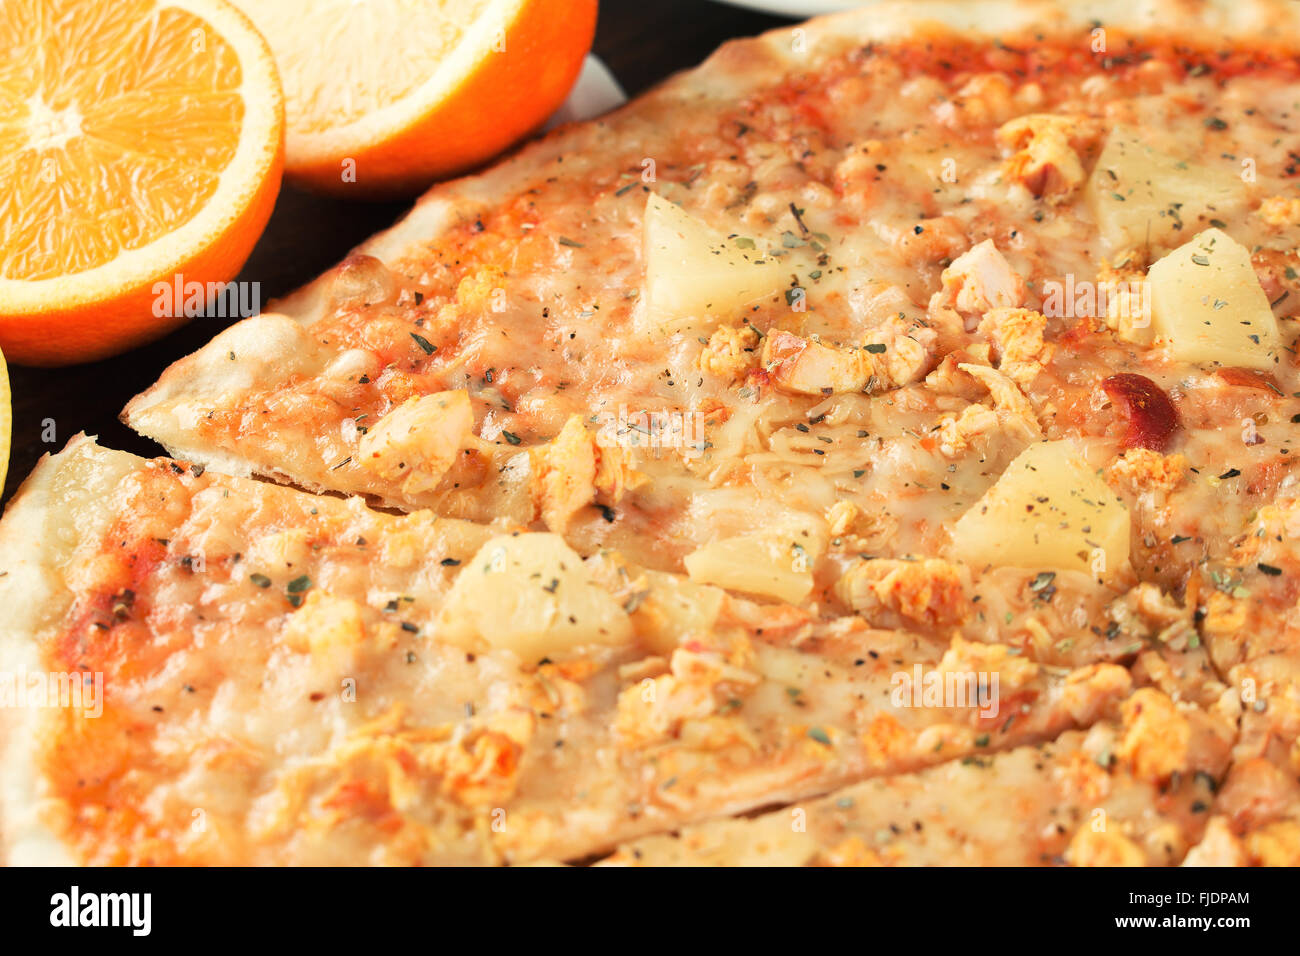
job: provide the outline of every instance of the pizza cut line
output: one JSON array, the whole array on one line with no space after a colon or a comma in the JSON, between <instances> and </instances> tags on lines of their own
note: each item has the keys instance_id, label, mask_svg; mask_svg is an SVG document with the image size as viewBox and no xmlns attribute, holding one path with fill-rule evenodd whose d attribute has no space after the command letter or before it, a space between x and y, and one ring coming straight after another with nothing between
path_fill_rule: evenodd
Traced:
<instances>
[{"instance_id":1,"label":"pizza cut line","mask_svg":"<svg viewBox=\"0 0 1300 956\"><path fill-rule=\"evenodd\" d=\"M1118 757L1138 725L1133 714L1145 708L1168 706L1155 691L1142 690L1128 700L1125 722L1099 722L1087 732L1071 731L1050 742L946 763L914 774L875 778L812 801L746 819L715 820L676 833L642 837L600 861L599 865L670 866L1040 866L1044 865L1115 866L1186 863L1197 866L1220 862L1208 857L1223 821L1207 832L1206 809L1213 803L1221 766L1180 767L1165 781L1135 773L1130 761ZM1256 863L1267 850L1256 838L1250 851Z\"/></svg>"},{"instance_id":2,"label":"pizza cut line","mask_svg":"<svg viewBox=\"0 0 1300 956\"><path fill-rule=\"evenodd\" d=\"M556 132L485 173L434 188L403 221L268 313L233 325L127 405L124 420L176 456L147 463L79 439L40 466L0 526L4 603L41 605L6 629L0 650L17 670L104 673L104 713L0 712L12 778L0 807L6 857L100 862L519 863L546 860L671 863L1288 863L1300 855L1300 549L1294 449L1300 406L1295 303L1300 302L1297 11L1282 2L1064 5L990 2L877 5L735 44L607 118Z\"/></svg>"}]
</instances>

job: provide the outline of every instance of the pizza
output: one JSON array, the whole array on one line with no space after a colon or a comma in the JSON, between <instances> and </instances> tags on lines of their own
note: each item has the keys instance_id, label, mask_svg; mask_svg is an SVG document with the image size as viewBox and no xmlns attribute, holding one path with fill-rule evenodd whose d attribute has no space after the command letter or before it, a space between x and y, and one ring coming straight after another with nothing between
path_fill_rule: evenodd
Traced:
<instances>
[{"instance_id":1,"label":"pizza","mask_svg":"<svg viewBox=\"0 0 1300 956\"><path fill-rule=\"evenodd\" d=\"M647 863L1139 864L1300 862L1300 497L1293 460L1300 416L1296 307L1300 293L1300 10L1284 2L976 3L879 4L738 42L606 118L558 130L485 172L433 188L403 221L264 314L237 323L170 368L122 414L172 456L147 462L79 439L38 467L0 524L0 593L24 611L0 630L9 671L101 682L100 715L73 707L0 708L8 768L0 816L7 859L123 863Z\"/></svg>"}]
</instances>

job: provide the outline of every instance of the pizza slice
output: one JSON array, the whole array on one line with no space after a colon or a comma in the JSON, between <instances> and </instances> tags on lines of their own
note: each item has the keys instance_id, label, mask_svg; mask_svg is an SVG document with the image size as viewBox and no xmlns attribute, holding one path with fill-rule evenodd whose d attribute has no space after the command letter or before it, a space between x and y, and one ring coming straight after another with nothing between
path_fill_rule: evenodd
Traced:
<instances>
[{"instance_id":1,"label":"pizza slice","mask_svg":"<svg viewBox=\"0 0 1300 956\"><path fill-rule=\"evenodd\" d=\"M399 516L370 510L359 499L316 496L167 459L144 460L79 439L41 462L0 523L0 602L15 611L0 625L5 779L0 806L5 858L13 863L58 860L92 863L484 863L583 858L643 834L821 793L850 782L1044 740L1112 713L1133 687L1126 669L1106 662L1072 669L1041 666L1008 646L871 628L858 617L819 619L792 605L753 602L675 575L641 569L610 550L582 558L554 534L440 518L425 510Z\"/></svg>"},{"instance_id":2,"label":"pizza slice","mask_svg":"<svg viewBox=\"0 0 1300 956\"><path fill-rule=\"evenodd\" d=\"M401 223L267 314L241 322L171 368L124 411L127 422L187 461L483 523L499 518L560 534L581 554L612 547L640 565L762 598L892 621L874 591L893 563L921 557L955 564L965 598L1013 605L974 624L1018 645L1097 646L1123 660L1109 607L1145 583L1177 598L1198 563L1225 555L1232 535L1293 476L1290 420L1300 412L1294 308L1300 294L1300 199L1293 197L1297 10L1280 2L1106 7L990 1L972 4L879 5L736 43L608 118L559 131L485 173L434 188ZM1050 594L1077 591L1088 620L1020 614L1026 582L1056 572ZM1076 455L1046 471L1022 457L1044 442L1068 442ZM1223 494L1224 461L1241 477Z\"/></svg>"}]
</instances>

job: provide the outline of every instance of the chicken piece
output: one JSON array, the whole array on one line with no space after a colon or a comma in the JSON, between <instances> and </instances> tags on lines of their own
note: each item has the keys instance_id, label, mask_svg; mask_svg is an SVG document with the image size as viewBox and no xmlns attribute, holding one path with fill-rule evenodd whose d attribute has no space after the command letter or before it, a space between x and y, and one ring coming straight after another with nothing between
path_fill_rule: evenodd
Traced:
<instances>
[{"instance_id":1,"label":"chicken piece","mask_svg":"<svg viewBox=\"0 0 1300 956\"><path fill-rule=\"evenodd\" d=\"M944 673L971 674L995 674L999 676L1000 692L1015 691L1032 683L1039 675L1039 665L1028 659L1016 649L1004 644L991 644L966 640L954 634L949 648L941 658L937 671Z\"/></svg>"},{"instance_id":2,"label":"chicken piece","mask_svg":"<svg viewBox=\"0 0 1300 956\"><path fill-rule=\"evenodd\" d=\"M558 435L547 445L530 450L531 490L536 512L550 530L563 534L574 514L595 500L596 448L580 416L574 415L568 419Z\"/></svg>"},{"instance_id":3,"label":"chicken piece","mask_svg":"<svg viewBox=\"0 0 1300 956\"><path fill-rule=\"evenodd\" d=\"M1062 701L1066 709L1078 725L1087 725L1100 718L1102 710L1109 707L1111 701L1122 698L1132 686L1132 676L1124 667L1106 663L1096 663L1072 670L1066 678Z\"/></svg>"},{"instance_id":4,"label":"chicken piece","mask_svg":"<svg viewBox=\"0 0 1300 956\"><path fill-rule=\"evenodd\" d=\"M1054 346L1044 341L1046 318L1042 313L1024 308L997 308L987 313L979 326L979 331L991 338L995 346L999 370L1014 382L1023 387L1030 385L1054 354Z\"/></svg>"},{"instance_id":5,"label":"chicken piece","mask_svg":"<svg viewBox=\"0 0 1300 956\"><path fill-rule=\"evenodd\" d=\"M852 530L861 513L861 509L854 503L847 500L841 499L827 510L826 518L830 534L835 537L847 534Z\"/></svg>"},{"instance_id":6,"label":"chicken piece","mask_svg":"<svg viewBox=\"0 0 1300 956\"><path fill-rule=\"evenodd\" d=\"M1033 407L1020 389L1000 372L988 367L972 363L961 363L958 368L973 376L988 388L999 416L1010 429L1033 441L1043 436Z\"/></svg>"},{"instance_id":7,"label":"chicken piece","mask_svg":"<svg viewBox=\"0 0 1300 956\"><path fill-rule=\"evenodd\" d=\"M1152 688L1140 688L1122 706L1124 733L1116 752L1118 758L1128 764L1135 776L1158 783L1168 780L1174 773L1187 769L1192 730L1188 719L1167 695Z\"/></svg>"},{"instance_id":8,"label":"chicken piece","mask_svg":"<svg viewBox=\"0 0 1300 956\"><path fill-rule=\"evenodd\" d=\"M1264 756L1244 757L1238 753L1234 758L1231 770L1220 789L1215 811L1226 816L1235 832L1239 833L1257 829L1277 820L1287 818L1293 813L1300 795L1300 786L1293 775Z\"/></svg>"},{"instance_id":9,"label":"chicken piece","mask_svg":"<svg viewBox=\"0 0 1300 956\"><path fill-rule=\"evenodd\" d=\"M942 273L942 291L938 294L942 304L950 304L966 319L978 318L995 308L1017 308L1023 306L1027 296L1027 288L1024 281L1013 269L991 239L986 239L958 257Z\"/></svg>"},{"instance_id":10,"label":"chicken piece","mask_svg":"<svg viewBox=\"0 0 1300 956\"><path fill-rule=\"evenodd\" d=\"M615 730L620 746L628 749L642 747L678 734L686 721L703 721L715 714L723 701L745 695L761 682L758 673L732 663L722 654L712 651L690 651L679 648L672 653L671 672L652 679L647 678L624 689L619 695Z\"/></svg>"},{"instance_id":11,"label":"chicken piece","mask_svg":"<svg viewBox=\"0 0 1300 956\"><path fill-rule=\"evenodd\" d=\"M757 332L749 326L740 327L722 326L713 332L698 361L700 370L731 382L739 380L748 369L756 365L758 354L756 350L759 338Z\"/></svg>"},{"instance_id":12,"label":"chicken piece","mask_svg":"<svg viewBox=\"0 0 1300 956\"><path fill-rule=\"evenodd\" d=\"M454 734L450 740L428 746L420 751L418 759L420 769L441 777L443 790L466 806L499 806L512 796L517 786L520 762L536 728L536 719L531 711L517 706L488 717L467 732Z\"/></svg>"},{"instance_id":13,"label":"chicken piece","mask_svg":"<svg viewBox=\"0 0 1300 956\"><path fill-rule=\"evenodd\" d=\"M934 329L917 324L911 320L896 316L875 329L870 335L871 341L864 346L872 360L874 378L885 388L895 388L920 381L932 366L938 343L939 335ZM884 350L878 351L883 344Z\"/></svg>"},{"instance_id":14,"label":"chicken piece","mask_svg":"<svg viewBox=\"0 0 1300 956\"><path fill-rule=\"evenodd\" d=\"M968 575L963 567L940 559L909 561L886 559L868 559L854 564L836 583L836 593L850 606L872 622L884 611L890 611L913 623L927 626L958 623L965 619L971 609L964 589Z\"/></svg>"},{"instance_id":15,"label":"chicken piece","mask_svg":"<svg viewBox=\"0 0 1300 956\"><path fill-rule=\"evenodd\" d=\"M938 365L925 378L927 389L937 394L962 398L970 402L978 401L987 390L974 377L962 371L958 366L964 362L990 366L993 360L990 345L983 343L973 343L945 355Z\"/></svg>"},{"instance_id":16,"label":"chicken piece","mask_svg":"<svg viewBox=\"0 0 1300 956\"><path fill-rule=\"evenodd\" d=\"M1043 434L1032 406L1017 386L997 370L974 363L959 363L957 368L973 377L988 389L994 403L993 410L982 404L970 405L959 414L947 413L940 417L937 436L940 453L949 458L958 458L971 447L977 438L997 432L1003 432L1025 442L1041 439Z\"/></svg>"},{"instance_id":17,"label":"chicken piece","mask_svg":"<svg viewBox=\"0 0 1300 956\"><path fill-rule=\"evenodd\" d=\"M968 406L959 413L947 413L940 417L937 433L938 449L941 454L950 459L960 458L968 451L978 438L995 432L999 427L1000 422L998 416L993 410L982 404L975 403Z\"/></svg>"},{"instance_id":18,"label":"chicken piece","mask_svg":"<svg viewBox=\"0 0 1300 956\"><path fill-rule=\"evenodd\" d=\"M631 458L625 450L619 447L607 447L596 444L596 472L594 482L597 500L612 504L618 503L628 490L633 490L645 482L645 475L633 469Z\"/></svg>"},{"instance_id":19,"label":"chicken piece","mask_svg":"<svg viewBox=\"0 0 1300 956\"><path fill-rule=\"evenodd\" d=\"M628 490L640 484L645 478L632 468L626 450L617 446L601 446L586 428L580 415L571 415L557 436L547 445L530 450L531 493L536 515L542 519L549 530L563 534L575 514L601 497L610 504L617 503Z\"/></svg>"},{"instance_id":20,"label":"chicken piece","mask_svg":"<svg viewBox=\"0 0 1300 956\"><path fill-rule=\"evenodd\" d=\"M1188 467L1187 459L1181 454L1167 454L1141 447L1134 447L1113 461L1106 471L1107 482L1114 487L1126 489L1136 494L1151 492L1167 495L1180 485L1185 479Z\"/></svg>"},{"instance_id":21,"label":"chicken piece","mask_svg":"<svg viewBox=\"0 0 1300 956\"><path fill-rule=\"evenodd\" d=\"M401 481L402 492L412 496L435 488L452 465L459 450L472 433L474 418L468 392L462 389L435 393L408 399L391 410L371 428L359 443L357 458L359 464L386 481Z\"/></svg>"},{"instance_id":22,"label":"chicken piece","mask_svg":"<svg viewBox=\"0 0 1300 956\"><path fill-rule=\"evenodd\" d=\"M939 123L956 130L978 129L1005 122L1015 114L1017 107L1013 85L1006 75L997 72L976 74L959 89L954 96L941 100L934 108L934 116Z\"/></svg>"},{"instance_id":23,"label":"chicken piece","mask_svg":"<svg viewBox=\"0 0 1300 956\"><path fill-rule=\"evenodd\" d=\"M997 130L997 141L1005 148L1015 151L1004 164L1004 172L1009 180L1022 186L1036 197L1055 203L1066 202L1084 181L1087 175L1076 148L1096 138L1098 130L1088 117L1048 114L1030 114L1008 121Z\"/></svg>"},{"instance_id":24,"label":"chicken piece","mask_svg":"<svg viewBox=\"0 0 1300 956\"><path fill-rule=\"evenodd\" d=\"M891 389L919 380L928 365L937 336L933 331L917 325L909 328L886 324L871 334L873 341L861 346L832 346L785 331L770 332L764 341L763 364L775 385L786 392L805 395L828 395L866 391L875 392Z\"/></svg>"},{"instance_id":25,"label":"chicken piece","mask_svg":"<svg viewBox=\"0 0 1300 956\"><path fill-rule=\"evenodd\" d=\"M1262 201L1257 211L1261 219L1270 226L1281 227L1300 225L1300 198L1281 196L1267 197Z\"/></svg>"},{"instance_id":26,"label":"chicken piece","mask_svg":"<svg viewBox=\"0 0 1300 956\"><path fill-rule=\"evenodd\" d=\"M764 342L762 361L776 386L786 392L805 395L827 395L863 391L871 384L872 366L867 353L855 348L831 346L784 331L770 332Z\"/></svg>"},{"instance_id":27,"label":"chicken piece","mask_svg":"<svg viewBox=\"0 0 1300 956\"><path fill-rule=\"evenodd\" d=\"M1107 327L1113 331L1120 340L1145 347L1150 346L1155 339L1151 315L1151 293L1145 270L1130 264L1120 267L1105 265L1098 272L1096 283L1098 294L1097 306Z\"/></svg>"}]
</instances>

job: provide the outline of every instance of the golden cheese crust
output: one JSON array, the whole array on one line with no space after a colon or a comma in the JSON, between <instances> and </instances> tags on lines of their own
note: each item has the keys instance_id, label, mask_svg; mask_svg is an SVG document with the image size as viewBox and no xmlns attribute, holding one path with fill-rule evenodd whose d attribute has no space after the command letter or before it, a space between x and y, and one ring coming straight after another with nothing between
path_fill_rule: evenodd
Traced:
<instances>
[{"instance_id":1,"label":"golden cheese crust","mask_svg":"<svg viewBox=\"0 0 1300 956\"><path fill-rule=\"evenodd\" d=\"M1278 0L1091 4L984 2L884 4L738 42L607 118L556 132L488 172L434 188L402 222L266 314L235 324L129 404L123 418L185 462L141 462L79 442L41 467L0 528L0 560L29 568L35 543L22 528L95 481L88 514L40 552L45 611L7 631L3 652L45 671L105 674L104 719L29 713L4 725L24 782L6 787L0 820L11 859L58 851L87 862L515 862L583 859L617 849L610 862L1102 863L1281 862L1295 855L1300 757L1300 526L1293 459L1300 400L1297 360L1300 10ZM936 834L937 794L952 787L980 808ZM246 480L253 475L390 506L405 516ZM729 816L776 802L807 812L792 831L790 809L744 821ZM876 832L882 817L923 823L904 836ZM92 780L69 760L95 752Z\"/></svg>"}]
</instances>

